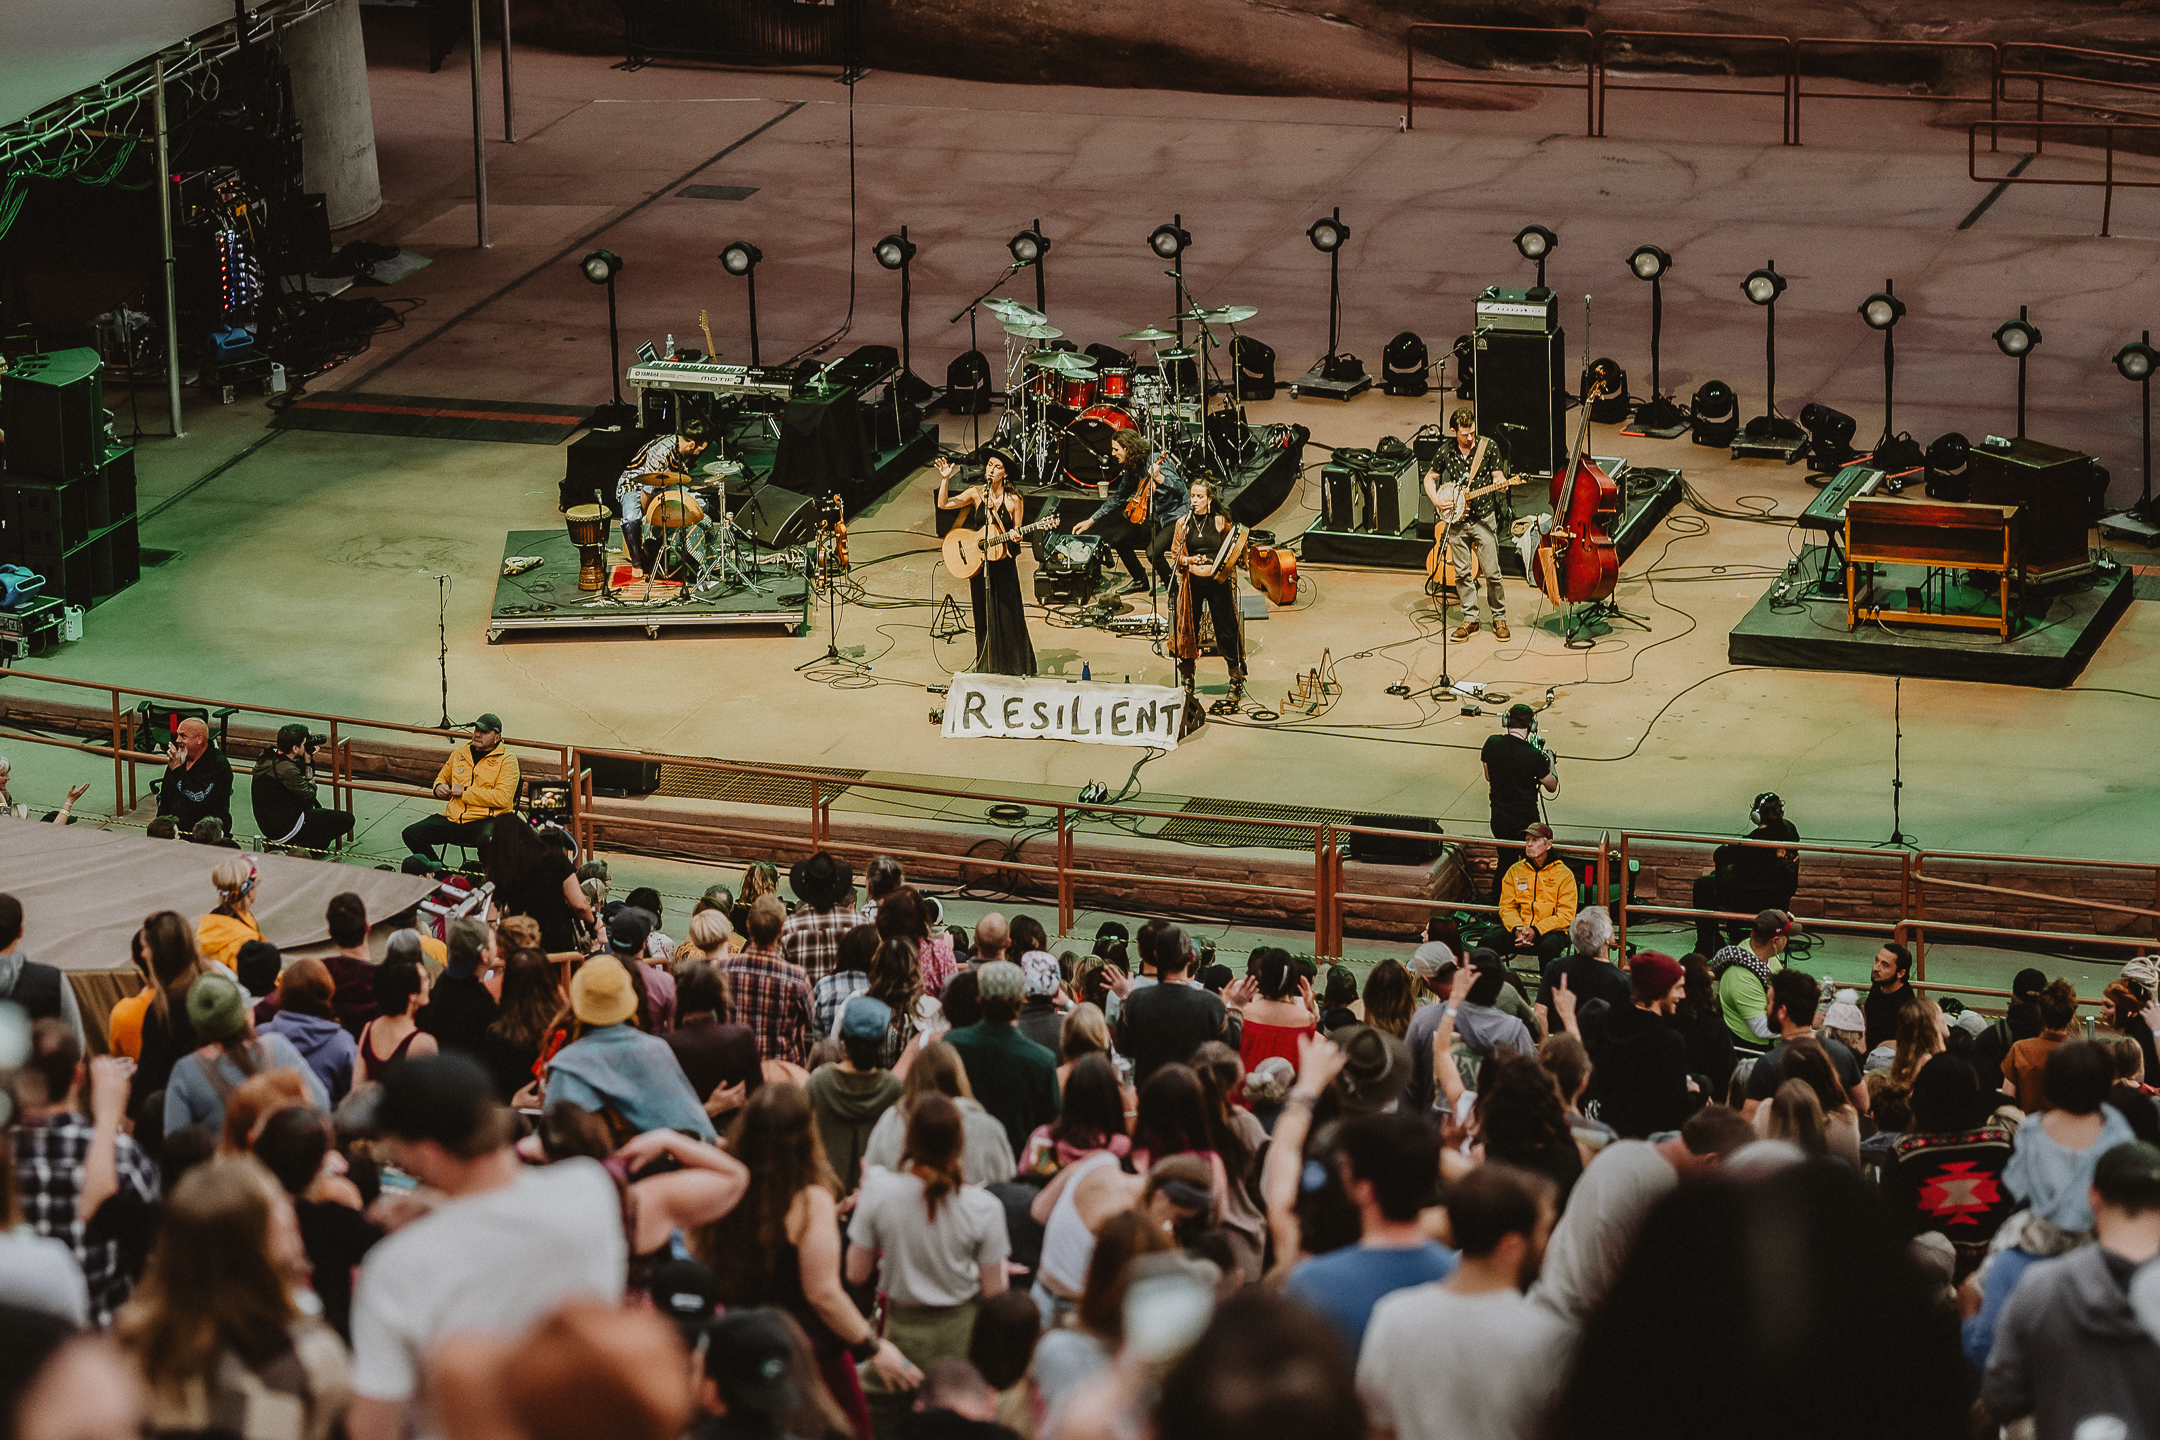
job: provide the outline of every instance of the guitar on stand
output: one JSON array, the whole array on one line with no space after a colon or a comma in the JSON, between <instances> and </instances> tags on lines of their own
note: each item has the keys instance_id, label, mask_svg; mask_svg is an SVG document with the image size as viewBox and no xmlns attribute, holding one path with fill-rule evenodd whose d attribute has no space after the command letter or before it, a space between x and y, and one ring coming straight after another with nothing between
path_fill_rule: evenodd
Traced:
<instances>
[{"instance_id":1,"label":"guitar on stand","mask_svg":"<svg viewBox=\"0 0 2160 1440\"><path fill-rule=\"evenodd\" d=\"M706 359L717 362L719 356L712 337L709 323L708 312L701 308L698 318L698 323L706 345Z\"/></svg>"},{"instance_id":2,"label":"guitar on stand","mask_svg":"<svg viewBox=\"0 0 2160 1440\"><path fill-rule=\"evenodd\" d=\"M1594 621L1621 614L1610 601L1617 584L1618 554L1610 533L1617 524L1622 503L1619 487L1587 454L1589 406L1583 405L1570 464L1552 478L1552 526L1541 539L1532 560L1530 579L1556 607L1573 604L1591 606L1569 618L1569 643ZM1585 295L1584 374L1589 374L1590 296Z\"/></svg>"}]
</instances>

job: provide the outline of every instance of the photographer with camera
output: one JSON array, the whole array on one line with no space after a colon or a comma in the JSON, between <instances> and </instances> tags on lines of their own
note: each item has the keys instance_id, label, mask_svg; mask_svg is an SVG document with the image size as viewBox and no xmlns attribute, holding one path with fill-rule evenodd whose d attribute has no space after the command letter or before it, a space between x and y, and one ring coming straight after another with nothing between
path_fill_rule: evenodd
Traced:
<instances>
[{"instance_id":1,"label":"photographer with camera","mask_svg":"<svg viewBox=\"0 0 2160 1440\"><path fill-rule=\"evenodd\" d=\"M303 724L292 723L279 728L273 749L259 757L251 776L251 798L257 826L267 844L284 845L319 852L352 833L356 821L351 813L324 808L316 803L317 787L311 775L315 754L328 737L311 735Z\"/></svg>"}]
</instances>

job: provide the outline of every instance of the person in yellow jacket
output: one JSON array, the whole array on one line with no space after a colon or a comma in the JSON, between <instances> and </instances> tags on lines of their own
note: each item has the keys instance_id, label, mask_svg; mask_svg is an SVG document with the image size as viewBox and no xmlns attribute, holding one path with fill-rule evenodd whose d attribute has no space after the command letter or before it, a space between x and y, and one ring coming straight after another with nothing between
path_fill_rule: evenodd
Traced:
<instances>
[{"instance_id":1,"label":"person in yellow jacket","mask_svg":"<svg viewBox=\"0 0 2160 1440\"><path fill-rule=\"evenodd\" d=\"M1553 832L1550 826L1539 822L1526 828L1524 858L1510 867L1502 877L1498 905L1499 920L1512 932L1514 951L1539 955L1541 969L1566 951L1577 908L1578 884L1575 875L1563 861L1552 854Z\"/></svg>"},{"instance_id":2,"label":"person in yellow jacket","mask_svg":"<svg viewBox=\"0 0 2160 1440\"><path fill-rule=\"evenodd\" d=\"M204 960L237 974L236 963L240 947L249 941L265 939L253 915L252 904L258 893L260 877L255 860L246 854L224 860L212 870L210 878L220 897L219 905L199 919L197 926L197 945Z\"/></svg>"},{"instance_id":3,"label":"person in yellow jacket","mask_svg":"<svg viewBox=\"0 0 2160 1440\"><path fill-rule=\"evenodd\" d=\"M495 817L513 810L521 782L518 761L502 744L502 722L494 713L484 713L477 718L471 740L455 745L432 785L434 796L448 801L443 812L406 826L401 837L409 852L437 860L435 847L443 842L476 847L486 840Z\"/></svg>"}]
</instances>

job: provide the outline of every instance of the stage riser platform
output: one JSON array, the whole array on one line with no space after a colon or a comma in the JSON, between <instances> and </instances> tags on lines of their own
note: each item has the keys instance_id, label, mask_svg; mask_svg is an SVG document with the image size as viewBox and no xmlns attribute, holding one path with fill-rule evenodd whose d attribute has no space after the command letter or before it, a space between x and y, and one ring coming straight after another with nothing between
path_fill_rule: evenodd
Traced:
<instances>
[{"instance_id":1,"label":"stage riser platform","mask_svg":"<svg viewBox=\"0 0 2160 1440\"><path fill-rule=\"evenodd\" d=\"M1848 632L1843 598L1801 601L1797 586L1783 603L1774 601L1775 585L1728 635L1728 658L1731 664L1907 676L2042 688L2063 688L2073 682L2134 598L2135 576L2125 570L2096 577L2089 587L2068 589L2028 599L2018 633L2006 644L1987 631L1918 625L1901 627L1886 614L1882 625L1867 621ZM1796 574L1814 576L1823 564L1822 547L1809 546L1799 556Z\"/></svg>"},{"instance_id":2,"label":"stage riser platform","mask_svg":"<svg viewBox=\"0 0 2160 1440\"><path fill-rule=\"evenodd\" d=\"M1424 571L1432 546L1430 527L1422 524L1406 535L1327 531L1314 527L1303 534L1299 563L1309 566L1335 565ZM1682 481L1677 475L1627 499L1613 540L1623 564L1682 498ZM1505 537L1499 547L1503 572L1521 578L1525 575L1520 553ZM1551 509L1541 494L1534 509L1518 503L1518 514L1546 514Z\"/></svg>"},{"instance_id":3,"label":"stage riser platform","mask_svg":"<svg viewBox=\"0 0 2160 1440\"><path fill-rule=\"evenodd\" d=\"M809 623L809 592L802 573L782 571L769 553L760 594L744 588L705 597L609 601L604 592L578 590L580 557L565 528L551 531L510 531L504 556L540 556L543 564L513 577L499 574L486 637L491 645L512 631L617 631L641 627L651 639L661 630L685 627L779 627L796 634L806 633ZM617 528L610 526L609 556L620 554L621 538Z\"/></svg>"}]
</instances>

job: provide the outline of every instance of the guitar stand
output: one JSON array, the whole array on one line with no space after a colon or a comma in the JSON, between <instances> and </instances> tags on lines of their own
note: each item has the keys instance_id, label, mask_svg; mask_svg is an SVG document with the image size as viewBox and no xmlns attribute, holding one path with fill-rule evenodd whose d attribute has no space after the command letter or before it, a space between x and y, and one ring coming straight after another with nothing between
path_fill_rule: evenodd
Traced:
<instances>
[{"instance_id":1,"label":"guitar stand","mask_svg":"<svg viewBox=\"0 0 2160 1440\"><path fill-rule=\"evenodd\" d=\"M951 594L946 594L941 600L931 626L931 638L935 641L947 641L971 632L970 621L962 612Z\"/></svg>"}]
</instances>

